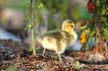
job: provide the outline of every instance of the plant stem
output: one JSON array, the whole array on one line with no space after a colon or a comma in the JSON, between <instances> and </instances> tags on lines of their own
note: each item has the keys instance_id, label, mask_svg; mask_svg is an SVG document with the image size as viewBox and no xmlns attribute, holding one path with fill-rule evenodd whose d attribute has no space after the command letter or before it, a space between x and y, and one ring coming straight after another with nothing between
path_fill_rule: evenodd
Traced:
<instances>
[{"instance_id":1,"label":"plant stem","mask_svg":"<svg viewBox=\"0 0 108 71\"><path fill-rule=\"evenodd\" d=\"M35 57L36 53L35 42L35 26L34 28L35 24L35 18L34 5L35 5L33 0L30 0L30 5L31 17L31 23L33 27L31 31L32 32L31 36L32 34L32 44L33 54Z\"/></svg>"},{"instance_id":2,"label":"plant stem","mask_svg":"<svg viewBox=\"0 0 108 71\"><path fill-rule=\"evenodd\" d=\"M34 35L35 30L33 26L32 31L32 45L33 51L33 55L36 55L36 51L35 44L35 33ZM34 22L31 23L34 24Z\"/></svg>"},{"instance_id":3,"label":"plant stem","mask_svg":"<svg viewBox=\"0 0 108 71\"><path fill-rule=\"evenodd\" d=\"M96 32L99 37L100 42L101 46L101 49L97 51L102 51L103 46L104 48L104 43L101 33L100 35L100 30L97 23L98 23L97 20L97 14L94 18L95 22ZM97 48L97 43L96 46Z\"/></svg>"}]
</instances>

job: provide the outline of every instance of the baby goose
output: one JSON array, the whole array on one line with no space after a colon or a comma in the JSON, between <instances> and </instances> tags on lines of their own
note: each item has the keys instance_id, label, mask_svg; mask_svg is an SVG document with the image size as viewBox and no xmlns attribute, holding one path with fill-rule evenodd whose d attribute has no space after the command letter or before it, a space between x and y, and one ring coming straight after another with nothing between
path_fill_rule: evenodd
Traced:
<instances>
[{"instance_id":1,"label":"baby goose","mask_svg":"<svg viewBox=\"0 0 108 71\"><path fill-rule=\"evenodd\" d=\"M68 19L64 21L62 25L62 29L57 31L51 31L46 33L39 36L38 37L37 39L38 41L43 47L44 48L43 53L44 54L46 49L55 51L59 58L59 61L62 62L61 58L61 54L65 51L66 47L70 44L73 44L77 39L77 35L74 30L75 25L74 24L71 20Z\"/></svg>"}]
</instances>

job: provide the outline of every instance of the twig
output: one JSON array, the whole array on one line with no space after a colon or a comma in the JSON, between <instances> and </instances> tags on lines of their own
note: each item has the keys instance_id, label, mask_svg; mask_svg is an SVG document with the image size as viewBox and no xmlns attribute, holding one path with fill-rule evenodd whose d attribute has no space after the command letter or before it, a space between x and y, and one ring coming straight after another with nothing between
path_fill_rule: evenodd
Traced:
<instances>
[{"instance_id":1,"label":"twig","mask_svg":"<svg viewBox=\"0 0 108 71\"><path fill-rule=\"evenodd\" d=\"M36 55L35 42L35 26L34 28L35 24L35 15L34 8L35 2L32 2L35 0L30 0L30 5L31 17L31 23L33 27L32 30L32 43L33 53L34 57Z\"/></svg>"},{"instance_id":2,"label":"twig","mask_svg":"<svg viewBox=\"0 0 108 71\"><path fill-rule=\"evenodd\" d=\"M97 24L98 23L97 20L97 15L94 16L94 17L96 30L98 36L99 36L101 48L105 47L104 46L104 44L103 46L104 42L102 38L102 34L101 36L99 28ZM97 43L96 46L97 48Z\"/></svg>"}]
</instances>

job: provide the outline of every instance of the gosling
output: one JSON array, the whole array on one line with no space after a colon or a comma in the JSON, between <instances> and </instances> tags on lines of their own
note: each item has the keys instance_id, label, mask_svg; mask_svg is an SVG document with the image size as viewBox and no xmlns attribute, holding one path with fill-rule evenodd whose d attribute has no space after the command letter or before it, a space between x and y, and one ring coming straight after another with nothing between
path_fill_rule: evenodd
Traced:
<instances>
[{"instance_id":1,"label":"gosling","mask_svg":"<svg viewBox=\"0 0 108 71\"><path fill-rule=\"evenodd\" d=\"M45 53L46 49L55 51L55 52L58 56L59 57L59 61L62 63L61 55L65 50L67 47L68 46L71 44L75 43L75 42L77 39L77 35L75 31L74 30L75 27L74 22L68 19L66 19L63 23L61 29L61 30L54 31L50 31L41 35L37 37L37 41L43 46L44 50L43 51L43 56Z\"/></svg>"}]
</instances>

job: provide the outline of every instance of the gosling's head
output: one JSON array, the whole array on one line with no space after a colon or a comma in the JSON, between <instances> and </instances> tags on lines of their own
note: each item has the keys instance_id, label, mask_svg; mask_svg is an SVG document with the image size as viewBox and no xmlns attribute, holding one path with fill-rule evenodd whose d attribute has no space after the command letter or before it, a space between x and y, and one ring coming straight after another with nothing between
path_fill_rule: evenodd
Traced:
<instances>
[{"instance_id":1,"label":"gosling's head","mask_svg":"<svg viewBox=\"0 0 108 71\"><path fill-rule=\"evenodd\" d=\"M71 34L74 30L75 26L73 21L68 19L64 21L62 25L62 30Z\"/></svg>"}]
</instances>

